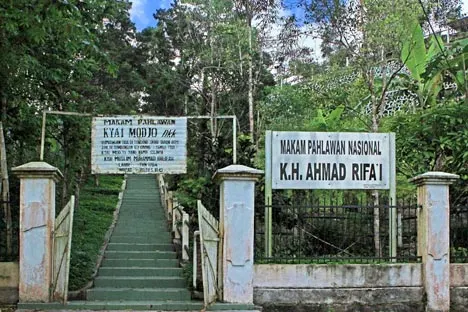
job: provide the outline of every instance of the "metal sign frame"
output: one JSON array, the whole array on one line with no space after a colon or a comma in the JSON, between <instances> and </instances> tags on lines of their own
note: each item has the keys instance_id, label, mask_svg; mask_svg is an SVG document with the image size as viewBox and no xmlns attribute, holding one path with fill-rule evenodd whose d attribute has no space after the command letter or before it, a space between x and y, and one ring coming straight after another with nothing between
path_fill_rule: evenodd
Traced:
<instances>
[{"instance_id":1,"label":"metal sign frame","mask_svg":"<svg viewBox=\"0 0 468 312\"><path fill-rule=\"evenodd\" d=\"M63 115L73 116L92 117L94 116L99 117L105 117L102 115L95 115L87 113L80 113L74 112L60 111L44 110L42 117L42 127L40 149L40 160L42 161L44 160L45 138L45 134L47 119L47 114L56 115ZM238 123L237 116L233 115L223 115L219 116L180 116L189 119L232 119L232 130L233 158L233 164L237 164L237 133ZM152 116L151 114L147 116Z\"/></svg>"}]
</instances>

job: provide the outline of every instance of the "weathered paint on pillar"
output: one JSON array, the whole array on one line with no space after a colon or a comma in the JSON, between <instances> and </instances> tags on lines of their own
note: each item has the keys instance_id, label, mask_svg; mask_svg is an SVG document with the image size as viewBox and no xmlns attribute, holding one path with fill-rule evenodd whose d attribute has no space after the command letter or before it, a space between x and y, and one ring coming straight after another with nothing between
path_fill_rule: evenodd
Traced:
<instances>
[{"instance_id":1,"label":"weathered paint on pillar","mask_svg":"<svg viewBox=\"0 0 468 312\"><path fill-rule=\"evenodd\" d=\"M253 257L254 239L254 211L255 183L261 175L263 171L240 165L232 165L216 171L215 178L220 181L220 233L221 237L219 273L218 279L220 288L222 291L222 300L226 302L235 303L253 304L253 273L254 261Z\"/></svg>"},{"instance_id":2,"label":"weathered paint on pillar","mask_svg":"<svg viewBox=\"0 0 468 312\"><path fill-rule=\"evenodd\" d=\"M450 174L442 172L428 172L410 180L418 186L418 203L421 207L418 213L418 255L422 257L423 273L423 283L427 298L426 311L449 311L450 307L450 278L449 221L450 217L449 194L449 185L458 179L458 175Z\"/></svg>"},{"instance_id":3,"label":"weathered paint on pillar","mask_svg":"<svg viewBox=\"0 0 468 312\"><path fill-rule=\"evenodd\" d=\"M20 223L19 242L20 248L19 255L20 259L19 264L19 302L50 302L50 287L52 283L53 253L53 234L55 218L55 184L62 175L58 169L44 162L31 162L26 164L12 169L15 174L20 178Z\"/></svg>"}]
</instances>

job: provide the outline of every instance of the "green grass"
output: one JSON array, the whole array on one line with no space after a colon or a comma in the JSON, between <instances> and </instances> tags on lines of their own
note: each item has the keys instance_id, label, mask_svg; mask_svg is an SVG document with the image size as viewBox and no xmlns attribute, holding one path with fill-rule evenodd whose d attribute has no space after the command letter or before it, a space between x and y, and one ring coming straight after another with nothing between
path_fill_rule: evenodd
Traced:
<instances>
[{"instance_id":1,"label":"green grass","mask_svg":"<svg viewBox=\"0 0 468 312\"><path fill-rule=\"evenodd\" d=\"M69 290L77 290L83 287L90 281L95 268L97 257L104 240L105 234L111 224L123 178L122 176L99 176L100 187L94 186L94 179L90 177L81 192L79 207L75 208L71 254Z\"/></svg>"}]
</instances>

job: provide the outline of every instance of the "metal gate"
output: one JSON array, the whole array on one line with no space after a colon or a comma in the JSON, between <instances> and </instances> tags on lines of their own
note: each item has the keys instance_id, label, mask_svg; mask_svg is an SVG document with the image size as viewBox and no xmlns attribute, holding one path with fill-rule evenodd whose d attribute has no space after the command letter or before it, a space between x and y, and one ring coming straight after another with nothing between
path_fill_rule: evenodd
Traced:
<instances>
[{"instance_id":1,"label":"metal gate","mask_svg":"<svg viewBox=\"0 0 468 312\"><path fill-rule=\"evenodd\" d=\"M205 307L207 306L216 300L219 294L218 287L218 256L219 234L219 222L207 210L200 201L197 202L200 239L201 257L204 298Z\"/></svg>"},{"instance_id":2,"label":"metal gate","mask_svg":"<svg viewBox=\"0 0 468 312\"><path fill-rule=\"evenodd\" d=\"M75 197L71 196L70 200L57 217L55 223L54 238L53 261L53 277L51 289L51 297L52 301L59 301L66 302L68 295L68 285L69 277L70 257L73 221Z\"/></svg>"}]
</instances>

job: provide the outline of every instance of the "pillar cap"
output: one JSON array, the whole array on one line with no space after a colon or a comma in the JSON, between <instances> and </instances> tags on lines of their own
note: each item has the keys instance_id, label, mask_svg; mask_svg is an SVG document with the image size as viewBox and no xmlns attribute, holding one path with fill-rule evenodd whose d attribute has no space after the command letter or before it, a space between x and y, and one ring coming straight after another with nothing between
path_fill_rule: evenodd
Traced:
<instances>
[{"instance_id":1,"label":"pillar cap","mask_svg":"<svg viewBox=\"0 0 468 312\"><path fill-rule=\"evenodd\" d=\"M252 168L242 165L231 165L224 168L217 170L213 177L213 179L217 181L230 180L250 180L257 181L264 172L260 170Z\"/></svg>"},{"instance_id":2,"label":"pillar cap","mask_svg":"<svg viewBox=\"0 0 468 312\"><path fill-rule=\"evenodd\" d=\"M411 182L419 186L419 185L428 184L440 184L449 185L453 183L459 179L459 175L442 172L436 171L432 172L427 172L410 179L410 183Z\"/></svg>"},{"instance_id":3,"label":"pillar cap","mask_svg":"<svg viewBox=\"0 0 468 312\"><path fill-rule=\"evenodd\" d=\"M13 173L20 178L48 178L52 179L56 182L63 177L63 176L59 169L45 162L39 161L34 162L30 162L20 166L11 169Z\"/></svg>"}]
</instances>

